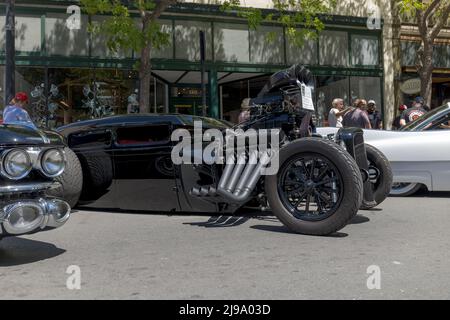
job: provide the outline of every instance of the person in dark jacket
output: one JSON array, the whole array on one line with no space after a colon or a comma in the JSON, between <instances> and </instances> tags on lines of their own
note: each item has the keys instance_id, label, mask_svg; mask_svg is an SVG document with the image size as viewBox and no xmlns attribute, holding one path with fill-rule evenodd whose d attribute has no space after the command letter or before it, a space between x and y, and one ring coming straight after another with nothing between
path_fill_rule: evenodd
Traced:
<instances>
[{"instance_id":1,"label":"person in dark jacket","mask_svg":"<svg viewBox=\"0 0 450 320\"><path fill-rule=\"evenodd\" d=\"M399 130L401 128L400 121L402 113L407 109L407 106L405 105L400 105L398 109L400 112L401 113L397 116L395 118L392 125L392 130Z\"/></svg>"}]
</instances>

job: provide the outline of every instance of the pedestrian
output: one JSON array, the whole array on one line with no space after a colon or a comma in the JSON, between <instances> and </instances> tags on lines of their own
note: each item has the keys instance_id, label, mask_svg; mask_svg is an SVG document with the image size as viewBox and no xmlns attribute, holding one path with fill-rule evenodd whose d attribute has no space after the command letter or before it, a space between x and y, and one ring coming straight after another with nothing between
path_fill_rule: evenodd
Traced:
<instances>
[{"instance_id":1,"label":"pedestrian","mask_svg":"<svg viewBox=\"0 0 450 320\"><path fill-rule=\"evenodd\" d=\"M238 118L238 123L241 123L247 121L250 117L250 106L249 104L251 99L249 98L244 98L241 104L241 111Z\"/></svg>"},{"instance_id":2,"label":"pedestrian","mask_svg":"<svg viewBox=\"0 0 450 320\"><path fill-rule=\"evenodd\" d=\"M405 105L400 105L398 109L400 112L400 114L396 116L393 122L392 126L392 130L399 130L401 128L400 121L402 113L407 109L407 106Z\"/></svg>"},{"instance_id":3,"label":"pedestrian","mask_svg":"<svg viewBox=\"0 0 450 320\"><path fill-rule=\"evenodd\" d=\"M24 125L32 128L37 129L36 125L32 121L27 111L24 109L28 103L28 95L24 92L18 92L8 106L4 109L3 114L3 124L15 124Z\"/></svg>"},{"instance_id":4,"label":"pedestrian","mask_svg":"<svg viewBox=\"0 0 450 320\"><path fill-rule=\"evenodd\" d=\"M356 99L351 110L346 113L343 117L342 123L344 127L356 127L366 129L371 129L370 121L368 115L366 111L367 104L366 100L362 99Z\"/></svg>"},{"instance_id":5,"label":"pedestrian","mask_svg":"<svg viewBox=\"0 0 450 320\"><path fill-rule=\"evenodd\" d=\"M382 120L380 114L377 109L376 106L376 104L374 100L369 100L367 104L367 111L369 119L372 129L382 129Z\"/></svg>"},{"instance_id":6,"label":"pedestrian","mask_svg":"<svg viewBox=\"0 0 450 320\"><path fill-rule=\"evenodd\" d=\"M416 98L413 103L411 108L409 108L402 112L400 119L400 125L403 126L410 122L412 122L426 113L426 110L423 108L424 104L424 99L421 97L416 97Z\"/></svg>"},{"instance_id":7,"label":"pedestrian","mask_svg":"<svg viewBox=\"0 0 450 320\"><path fill-rule=\"evenodd\" d=\"M342 124L343 116L347 112L351 109L349 108L344 108L344 100L340 98L335 98L332 102L332 107L329 112L328 117L328 125L331 127L337 127L339 128L343 126Z\"/></svg>"}]
</instances>

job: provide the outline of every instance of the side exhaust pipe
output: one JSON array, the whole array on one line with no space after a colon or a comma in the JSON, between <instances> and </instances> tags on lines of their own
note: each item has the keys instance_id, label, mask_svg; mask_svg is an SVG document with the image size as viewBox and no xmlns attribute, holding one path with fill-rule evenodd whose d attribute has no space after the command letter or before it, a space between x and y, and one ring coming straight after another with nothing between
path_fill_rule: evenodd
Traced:
<instances>
[{"instance_id":1,"label":"side exhaust pipe","mask_svg":"<svg viewBox=\"0 0 450 320\"><path fill-rule=\"evenodd\" d=\"M190 192L191 195L202 197L213 197L218 195L232 203L243 203L248 200L258 181L261 176L261 172L269 163L272 157L272 151L267 151L259 153L256 150L251 152L246 162L247 156L243 151L237 158L236 163L233 155L226 164L221 177L219 181L217 189L213 187L209 187L193 188Z\"/></svg>"}]
</instances>

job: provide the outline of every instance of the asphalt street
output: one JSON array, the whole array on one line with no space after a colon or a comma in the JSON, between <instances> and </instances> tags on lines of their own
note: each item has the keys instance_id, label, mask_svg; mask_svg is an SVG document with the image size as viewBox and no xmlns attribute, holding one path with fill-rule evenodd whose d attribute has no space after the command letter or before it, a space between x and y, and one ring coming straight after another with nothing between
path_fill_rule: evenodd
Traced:
<instances>
[{"instance_id":1,"label":"asphalt street","mask_svg":"<svg viewBox=\"0 0 450 320\"><path fill-rule=\"evenodd\" d=\"M327 237L315 237L289 233L273 216L242 216L233 218L216 216L136 214L84 211L74 212L68 223L60 229L17 238L7 238L0 241L0 299L262 299L450 299L450 193L435 193L406 198L389 198L375 210L359 212L352 222L338 233ZM379 289L366 285L372 275L373 265L379 272ZM80 276L80 289L74 289L73 275Z\"/></svg>"}]
</instances>

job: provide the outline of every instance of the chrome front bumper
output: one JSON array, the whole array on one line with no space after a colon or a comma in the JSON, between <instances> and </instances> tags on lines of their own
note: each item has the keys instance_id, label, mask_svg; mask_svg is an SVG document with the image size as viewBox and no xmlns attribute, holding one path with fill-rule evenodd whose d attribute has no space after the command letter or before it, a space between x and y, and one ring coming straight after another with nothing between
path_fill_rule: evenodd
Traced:
<instances>
[{"instance_id":1,"label":"chrome front bumper","mask_svg":"<svg viewBox=\"0 0 450 320\"><path fill-rule=\"evenodd\" d=\"M50 228L57 228L63 225L69 218L71 210L69 204L62 200L56 198L44 196L46 190L56 186L54 183L41 183L39 184L27 184L8 187L0 187L0 194L5 195L19 195L19 199L15 200L4 201L0 206L0 237L7 236L14 236L33 233ZM40 195L35 198L27 198L29 192L40 192ZM25 192L23 199L20 195Z\"/></svg>"}]
</instances>

